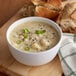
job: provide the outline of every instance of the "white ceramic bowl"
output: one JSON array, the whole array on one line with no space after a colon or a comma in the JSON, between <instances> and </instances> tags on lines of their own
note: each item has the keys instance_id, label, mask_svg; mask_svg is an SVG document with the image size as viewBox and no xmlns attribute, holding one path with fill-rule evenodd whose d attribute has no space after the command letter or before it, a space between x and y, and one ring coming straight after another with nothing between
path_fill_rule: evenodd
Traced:
<instances>
[{"instance_id":1,"label":"white ceramic bowl","mask_svg":"<svg viewBox=\"0 0 76 76\"><path fill-rule=\"evenodd\" d=\"M60 44L62 40L62 32L59 26L54 22L48 19L40 17L29 17L25 18L18 20L11 25L10 26L7 31L6 36L7 41L8 45L9 48L11 53L16 60L23 64L33 66L37 66L45 64L53 60L57 54L60 47ZM28 21L40 21L45 22L49 24L57 30L59 34L60 38L59 42L52 48L46 51L36 53L32 52L27 52L19 50L12 46L12 45L9 38L10 34L10 33L14 28L20 24L21 24Z\"/></svg>"}]
</instances>

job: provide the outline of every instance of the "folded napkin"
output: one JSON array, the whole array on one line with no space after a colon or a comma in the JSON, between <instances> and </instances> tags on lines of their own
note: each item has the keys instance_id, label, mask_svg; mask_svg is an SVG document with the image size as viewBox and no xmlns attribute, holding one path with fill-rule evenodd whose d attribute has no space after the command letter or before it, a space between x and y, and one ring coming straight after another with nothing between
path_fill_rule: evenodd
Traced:
<instances>
[{"instance_id":1,"label":"folded napkin","mask_svg":"<svg viewBox=\"0 0 76 76\"><path fill-rule=\"evenodd\" d=\"M63 36L62 43L60 49L58 53L61 63L63 71L65 76L76 76L76 34L72 34L64 33Z\"/></svg>"}]
</instances>

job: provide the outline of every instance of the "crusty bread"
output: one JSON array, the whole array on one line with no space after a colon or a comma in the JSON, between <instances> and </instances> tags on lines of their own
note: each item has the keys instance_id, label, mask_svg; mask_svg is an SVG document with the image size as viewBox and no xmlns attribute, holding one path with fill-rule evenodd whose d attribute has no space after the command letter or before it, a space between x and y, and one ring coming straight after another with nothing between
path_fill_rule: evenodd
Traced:
<instances>
[{"instance_id":1,"label":"crusty bread","mask_svg":"<svg viewBox=\"0 0 76 76\"><path fill-rule=\"evenodd\" d=\"M57 8L60 8L61 4L61 0L31 0L34 5L45 5L48 4L53 6ZM49 5L47 5L47 6L48 6Z\"/></svg>"},{"instance_id":2,"label":"crusty bread","mask_svg":"<svg viewBox=\"0 0 76 76\"><path fill-rule=\"evenodd\" d=\"M75 20L76 22L76 10L71 14L71 18Z\"/></svg>"},{"instance_id":3,"label":"crusty bread","mask_svg":"<svg viewBox=\"0 0 76 76\"><path fill-rule=\"evenodd\" d=\"M49 18L53 19L54 18L58 15L58 12L57 11L49 10L50 9L43 7L45 6L37 6L35 9L35 15L38 16Z\"/></svg>"},{"instance_id":4,"label":"crusty bread","mask_svg":"<svg viewBox=\"0 0 76 76\"><path fill-rule=\"evenodd\" d=\"M59 12L61 8L61 0L31 0L34 5L36 6L35 11L35 15L38 16L44 17L52 19L56 18L59 14Z\"/></svg>"},{"instance_id":5,"label":"crusty bread","mask_svg":"<svg viewBox=\"0 0 76 76\"><path fill-rule=\"evenodd\" d=\"M60 8L61 6L61 0L47 0L48 2L49 3L57 8Z\"/></svg>"},{"instance_id":6,"label":"crusty bread","mask_svg":"<svg viewBox=\"0 0 76 76\"><path fill-rule=\"evenodd\" d=\"M71 3L66 4L61 12L61 13L58 18L57 22L60 26L61 27L63 32L67 32L74 33L76 34L76 1Z\"/></svg>"},{"instance_id":7,"label":"crusty bread","mask_svg":"<svg viewBox=\"0 0 76 76\"><path fill-rule=\"evenodd\" d=\"M38 5L43 5L47 2L44 0L31 0L32 3L37 6Z\"/></svg>"}]
</instances>

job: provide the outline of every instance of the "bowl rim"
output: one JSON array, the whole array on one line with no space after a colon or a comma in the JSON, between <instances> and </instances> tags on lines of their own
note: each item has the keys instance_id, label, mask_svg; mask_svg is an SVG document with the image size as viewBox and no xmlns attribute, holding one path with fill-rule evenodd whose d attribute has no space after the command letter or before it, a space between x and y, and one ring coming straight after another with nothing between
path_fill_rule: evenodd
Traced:
<instances>
[{"instance_id":1,"label":"bowl rim","mask_svg":"<svg viewBox=\"0 0 76 76\"><path fill-rule=\"evenodd\" d=\"M52 51L52 48L53 50L56 46L57 47L58 44L61 43L62 39L62 31L58 24L52 20L45 18L41 17L37 17L33 16L35 17L28 17L19 19L13 22L8 28L6 32L6 40L9 45L14 49L19 52L23 53L32 54L39 54L48 52ZM55 25L56 25L56 26L60 32L60 38L56 45L53 45L55 46L51 48L47 50L38 52L31 52L23 51L13 46L10 41L9 36L11 34L8 34L10 28L17 23L26 19L28 19L29 18L33 19L31 18L35 19L34 18L46 20L49 20L50 22L51 23ZM46 23L46 22L45 21L45 23ZM16 27L16 26L15 25L15 27Z\"/></svg>"}]
</instances>

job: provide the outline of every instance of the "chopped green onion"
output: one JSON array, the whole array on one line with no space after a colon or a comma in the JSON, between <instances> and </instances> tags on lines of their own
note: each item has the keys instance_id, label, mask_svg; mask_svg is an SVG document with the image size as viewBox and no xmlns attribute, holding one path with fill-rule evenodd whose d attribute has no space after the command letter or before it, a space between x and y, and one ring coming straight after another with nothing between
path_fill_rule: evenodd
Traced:
<instances>
[{"instance_id":1,"label":"chopped green onion","mask_svg":"<svg viewBox=\"0 0 76 76\"><path fill-rule=\"evenodd\" d=\"M35 34L43 34L47 31L45 30L37 30L36 29Z\"/></svg>"},{"instance_id":2,"label":"chopped green onion","mask_svg":"<svg viewBox=\"0 0 76 76\"><path fill-rule=\"evenodd\" d=\"M16 43L19 44L21 43L21 40L17 40Z\"/></svg>"},{"instance_id":3,"label":"chopped green onion","mask_svg":"<svg viewBox=\"0 0 76 76\"><path fill-rule=\"evenodd\" d=\"M30 49L31 48L27 47L23 49L26 51L29 51Z\"/></svg>"},{"instance_id":4,"label":"chopped green onion","mask_svg":"<svg viewBox=\"0 0 76 76\"><path fill-rule=\"evenodd\" d=\"M28 33L30 31L26 28L21 31L24 33Z\"/></svg>"},{"instance_id":5,"label":"chopped green onion","mask_svg":"<svg viewBox=\"0 0 76 76\"><path fill-rule=\"evenodd\" d=\"M25 33L23 34L24 38L28 38L28 34Z\"/></svg>"}]
</instances>

